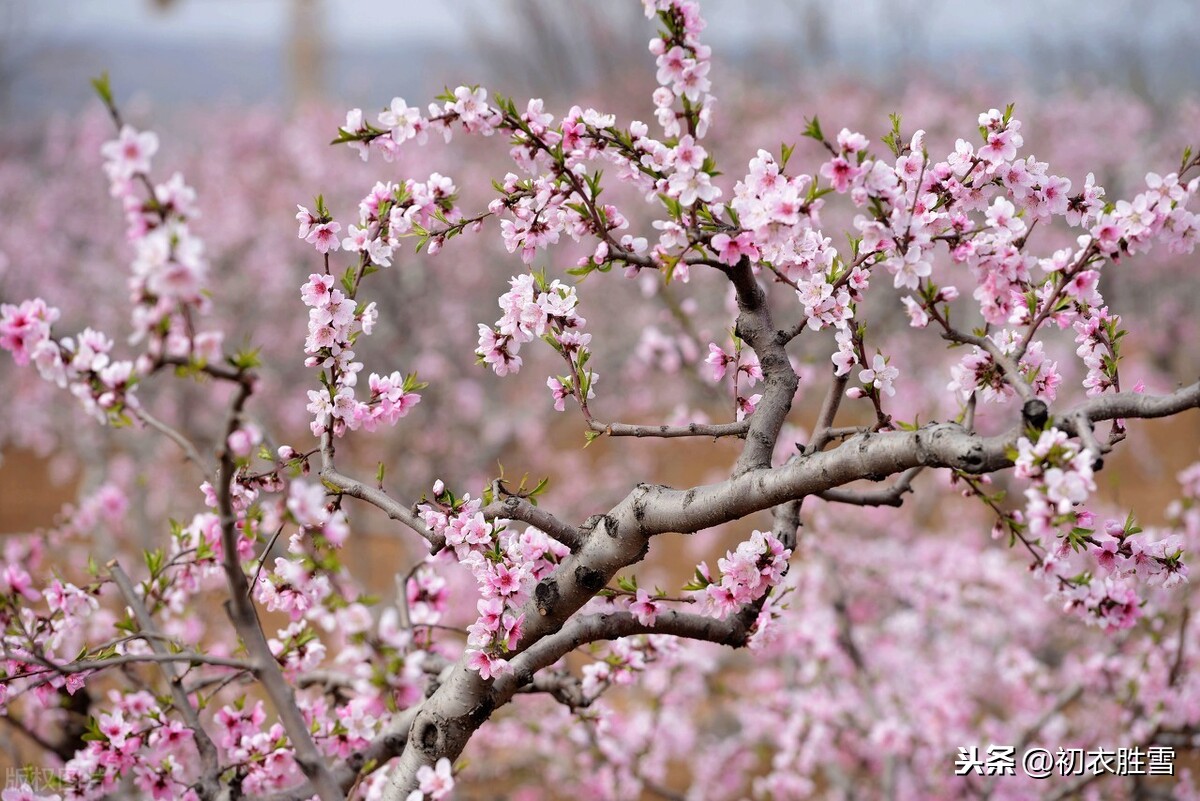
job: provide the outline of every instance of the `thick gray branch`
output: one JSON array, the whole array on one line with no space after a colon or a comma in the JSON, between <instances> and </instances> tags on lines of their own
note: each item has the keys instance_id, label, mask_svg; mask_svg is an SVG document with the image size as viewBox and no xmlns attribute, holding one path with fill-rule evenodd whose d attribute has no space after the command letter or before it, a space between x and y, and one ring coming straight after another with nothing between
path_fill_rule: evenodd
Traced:
<instances>
[{"instance_id":1,"label":"thick gray branch","mask_svg":"<svg viewBox=\"0 0 1200 801\"><path fill-rule=\"evenodd\" d=\"M607 514L588 519L580 548L565 559L551 575L541 581L524 609L526 624L511 662L515 673L486 681L461 660L444 674L445 679L420 710L385 794L385 801L404 799L415 786L417 770L443 757L456 759L475 730L540 669L552 664L577 645L595 639L655 631L731 644L742 643L758 611L751 606L730 621L723 622L677 612L664 613L654 627L641 626L628 612L571 620L572 616L622 569L643 559L653 535L667 531L694 532L784 504L775 524L795 535L800 500L860 480L878 480L923 466L948 467L975 474L992 472L1012 465L1007 454L1023 430L1019 427L997 437L981 437L956 424L931 424L916 430L861 434L833 450L799 456L780 467L749 467L718 484L683 490L641 484ZM1073 421L1165 416L1200 406L1200 382L1158 398L1126 392L1092 399L1063 416L1058 423L1073 434ZM770 453L765 440L750 438L744 452ZM776 388L778 408L790 406L791 396ZM773 435L769 424L763 432L773 444Z\"/></svg>"},{"instance_id":2,"label":"thick gray branch","mask_svg":"<svg viewBox=\"0 0 1200 801\"><path fill-rule=\"evenodd\" d=\"M769 466L780 431L790 411L799 382L786 351L786 338L774 329L766 295L754 276L749 260L744 258L727 273L735 288L739 310L735 331L739 337L752 347L758 357L764 378L763 396L751 417L744 447L733 469L734 476Z\"/></svg>"},{"instance_id":3,"label":"thick gray branch","mask_svg":"<svg viewBox=\"0 0 1200 801\"><path fill-rule=\"evenodd\" d=\"M1001 435L989 437L972 434L953 422L923 426L919 430L861 434L832 451L819 452L774 469L756 470L716 484L683 491L654 486L641 502L644 512L639 518L640 530L646 534L697 531L737 519L789 500L822 493L860 479L876 480L920 466L953 468L974 474L994 472L1012 465L1007 453L1023 432L1019 426ZM1095 421L1123 418L1160 418L1200 406L1200 381L1168 395L1152 396L1128 392L1095 397L1056 419L1055 424L1072 435L1079 419ZM632 494L622 504L633 504Z\"/></svg>"},{"instance_id":4,"label":"thick gray branch","mask_svg":"<svg viewBox=\"0 0 1200 801\"><path fill-rule=\"evenodd\" d=\"M592 614L573 619L558 632L542 639L512 661L514 672L496 681L493 692L498 700L507 699L522 686L532 681L536 672L553 664L570 652L586 644L640 634L664 634L736 647L745 646L755 616L732 615L724 621L704 615L669 610L660 613L653 625L642 624L631 612L619 611Z\"/></svg>"}]
</instances>

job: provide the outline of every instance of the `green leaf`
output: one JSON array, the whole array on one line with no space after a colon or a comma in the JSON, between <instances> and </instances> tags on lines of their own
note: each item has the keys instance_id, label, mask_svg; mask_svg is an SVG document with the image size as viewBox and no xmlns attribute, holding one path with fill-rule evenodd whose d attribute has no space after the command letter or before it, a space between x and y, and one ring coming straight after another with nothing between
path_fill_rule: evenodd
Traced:
<instances>
[{"instance_id":1,"label":"green leaf","mask_svg":"<svg viewBox=\"0 0 1200 801\"><path fill-rule=\"evenodd\" d=\"M826 141L818 117L814 116L810 120L806 120L806 126L802 134L804 136L823 143Z\"/></svg>"},{"instance_id":2,"label":"green leaf","mask_svg":"<svg viewBox=\"0 0 1200 801\"><path fill-rule=\"evenodd\" d=\"M789 145L785 143L781 143L780 150L781 150L780 169L781 171L785 170L790 159L795 149L795 145Z\"/></svg>"},{"instance_id":3,"label":"green leaf","mask_svg":"<svg viewBox=\"0 0 1200 801\"><path fill-rule=\"evenodd\" d=\"M250 370L258 367L262 364L260 352L259 348L251 348L239 350L228 358L228 362L234 367L240 370Z\"/></svg>"},{"instance_id":4,"label":"green leaf","mask_svg":"<svg viewBox=\"0 0 1200 801\"><path fill-rule=\"evenodd\" d=\"M115 105L111 87L109 74L106 70L98 77L91 79L91 85L99 97L106 105L111 107Z\"/></svg>"}]
</instances>

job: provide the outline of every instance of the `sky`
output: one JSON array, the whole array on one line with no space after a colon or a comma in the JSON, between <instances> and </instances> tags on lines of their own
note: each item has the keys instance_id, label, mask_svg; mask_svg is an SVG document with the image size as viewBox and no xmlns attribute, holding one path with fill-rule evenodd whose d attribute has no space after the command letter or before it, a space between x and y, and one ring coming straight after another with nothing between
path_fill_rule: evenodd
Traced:
<instances>
[{"instance_id":1,"label":"sky","mask_svg":"<svg viewBox=\"0 0 1200 801\"><path fill-rule=\"evenodd\" d=\"M200 41L216 38L253 43L275 42L286 27L291 0L176 0L169 12L160 11L153 0L28 0L29 31L35 36L69 40L86 37L154 37L162 41ZM987 2L983 0L885 0L914 24L928 27L933 36L945 34L975 42L1017 43L1023 34L1035 28L1056 41L1087 36L1136 15L1152 22L1148 27L1160 33L1175 27L1193 4L1171 0L1090 0L1085 4L1070 0ZM494 0L444 0L440 2L415 2L411 0L321 0L331 38L340 43L380 44L399 39L464 39L463 17L471 15L502 26L515 18L510 5ZM705 4L712 36L749 40L771 28L771 15L757 12L754 7L803 6L793 0L719 0ZM836 22L839 27L870 26L870 12L878 12L878 0L840 0L826 5L837 9ZM626 0L589 0L616 5Z\"/></svg>"},{"instance_id":2,"label":"sky","mask_svg":"<svg viewBox=\"0 0 1200 801\"><path fill-rule=\"evenodd\" d=\"M951 78L963 69L982 75L1018 75L1045 82L1136 82L1135 87L1164 99L1200 85L1200 3L1191 0L1010 0L709 0L703 4L710 26L705 39L746 64L768 51L793 54L804 49L809 7L818 8L829 49L821 66L840 73L857 72L872 80L894 79L900 69L922 64ZM10 110L76 110L87 98L87 78L105 69L163 101L286 100L289 82L286 52L295 0L175 0L166 12L153 0L0 0L0 78L7 82ZM511 32L529 26L523 8L535 0L305 0L315 4L327 57L325 84L341 98L355 100L378 89L383 73L395 91L417 93L440 87L430 71L443 75L475 59L481 39L502 43ZM633 36L648 37L652 27L639 17L637 0L550 0L573 9L600 8Z\"/></svg>"}]
</instances>

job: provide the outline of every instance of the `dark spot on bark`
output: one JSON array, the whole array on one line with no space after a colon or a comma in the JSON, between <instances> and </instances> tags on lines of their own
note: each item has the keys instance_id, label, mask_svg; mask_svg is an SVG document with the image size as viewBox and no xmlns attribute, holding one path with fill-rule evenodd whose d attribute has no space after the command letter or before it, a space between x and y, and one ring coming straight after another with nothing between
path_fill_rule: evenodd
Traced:
<instances>
[{"instance_id":1,"label":"dark spot on bark","mask_svg":"<svg viewBox=\"0 0 1200 801\"><path fill-rule=\"evenodd\" d=\"M599 571L584 565L579 565L575 571L575 578L581 587L593 593L599 591L605 585L605 576Z\"/></svg>"},{"instance_id":2,"label":"dark spot on bark","mask_svg":"<svg viewBox=\"0 0 1200 801\"><path fill-rule=\"evenodd\" d=\"M613 538L617 537L618 531L618 524L615 518L610 515L603 515L600 522L603 522L604 531L608 536Z\"/></svg>"},{"instance_id":3,"label":"dark spot on bark","mask_svg":"<svg viewBox=\"0 0 1200 801\"><path fill-rule=\"evenodd\" d=\"M556 580L547 577L536 585L534 595L536 608L541 615L545 616L552 613L560 598L560 592Z\"/></svg>"},{"instance_id":4,"label":"dark spot on bark","mask_svg":"<svg viewBox=\"0 0 1200 801\"><path fill-rule=\"evenodd\" d=\"M434 753L436 749L439 739L439 732L438 725L432 721L423 724L418 735L417 742L422 751L429 753Z\"/></svg>"},{"instance_id":5,"label":"dark spot on bark","mask_svg":"<svg viewBox=\"0 0 1200 801\"><path fill-rule=\"evenodd\" d=\"M403 749L407 741L407 737L399 734L390 734L385 737L384 743L387 750L392 753L399 754ZM363 757L360 753L360 759Z\"/></svg>"},{"instance_id":6,"label":"dark spot on bark","mask_svg":"<svg viewBox=\"0 0 1200 801\"><path fill-rule=\"evenodd\" d=\"M601 519L602 515L592 515L587 518L580 527L580 529L584 534L592 532Z\"/></svg>"},{"instance_id":7,"label":"dark spot on bark","mask_svg":"<svg viewBox=\"0 0 1200 801\"><path fill-rule=\"evenodd\" d=\"M960 459L963 468L969 471L975 472L981 469L984 463L984 456L982 446L974 443Z\"/></svg>"},{"instance_id":8,"label":"dark spot on bark","mask_svg":"<svg viewBox=\"0 0 1200 801\"><path fill-rule=\"evenodd\" d=\"M696 493L694 489L687 491L684 496L682 500L682 507L685 509L689 507L694 501Z\"/></svg>"},{"instance_id":9,"label":"dark spot on bark","mask_svg":"<svg viewBox=\"0 0 1200 801\"><path fill-rule=\"evenodd\" d=\"M482 724L488 718L495 707L495 702L488 695L469 711L468 716L475 728Z\"/></svg>"},{"instance_id":10,"label":"dark spot on bark","mask_svg":"<svg viewBox=\"0 0 1200 801\"><path fill-rule=\"evenodd\" d=\"M1027 424L1039 430L1043 429L1048 421L1049 415L1048 405L1043 400L1036 398L1026 401L1022 410L1022 416Z\"/></svg>"}]
</instances>

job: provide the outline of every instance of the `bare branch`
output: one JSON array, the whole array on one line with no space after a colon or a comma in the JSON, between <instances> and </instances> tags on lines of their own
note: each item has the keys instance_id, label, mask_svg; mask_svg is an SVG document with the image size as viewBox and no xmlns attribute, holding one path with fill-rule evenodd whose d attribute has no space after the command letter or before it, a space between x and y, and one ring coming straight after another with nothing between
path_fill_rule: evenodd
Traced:
<instances>
[{"instance_id":1,"label":"bare branch","mask_svg":"<svg viewBox=\"0 0 1200 801\"><path fill-rule=\"evenodd\" d=\"M820 493L863 478L878 479L919 466L954 468L970 474L989 473L1012 466L1007 454L1025 430L1019 425L1001 435L986 437L974 434L953 423L936 423L915 430L868 433L850 439L843 446L777 467L735 476L721 483L684 490L644 486L627 497L617 508L641 510L637 518L638 531L646 535L669 532L693 532L728 522L797 498ZM1150 418L1167 416L1200 406L1200 381L1168 395L1154 396L1128 392L1095 397L1055 419L1055 424L1071 435L1080 416L1093 422L1118 418Z\"/></svg>"},{"instance_id":2,"label":"bare branch","mask_svg":"<svg viewBox=\"0 0 1200 801\"><path fill-rule=\"evenodd\" d=\"M749 419L740 421L720 424L691 423L684 425L645 425L618 423L606 423L594 420L589 422L589 431L616 437L634 437L639 438L654 437L661 438L710 437L714 438L731 437L745 438L746 434L750 427Z\"/></svg>"},{"instance_id":3,"label":"bare branch","mask_svg":"<svg viewBox=\"0 0 1200 801\"><path fill-rule=\"evenodd\" d=\"M723 620L697 614L671 610L659 613L653 625L642 624L632 613L621 611L598 613L571 619L559 632L542 638L512 660L513 672L497 680L493 692L500 699L506 699L520 687L532 680L537 671L552 665L568 653L588 643L641 634L667 634L684 638L741 647L746 644L754 617L736 613Z\"/></svg>"},{"instance_id":4,"label":"bare branch","mask_svg":"<svg viewBox=\"0 0 1200 801\"><path fill-rule=\"evenodd\" d=\"M804 452L809 454L821 451L836 435L832 427L841 403L849 378L849 372L842 375L834 374L829 388L824 399L815 425L810 443Z\"/></svg>"},{"instance_id":5,"label":"bare branch","mask_svg":"<svg viewBox=\"0 0 1200 801\"><path fill-rule=\"evenodd\" d=\"M912 481L925 467L917 466L904 472L896 482L886 488L862 490L853 490L834 488L820 493L816 496L828 502L860 506L887 506L900 507L903 503L903 496L912 491Z\"/></svg>"},{"instance_id":6,"label":"bare branch","mask_svg":"<svg viewBox=\"0 0 1200 801\"><path fill-rule=\"evenodd\" d=\"M495 500L481 511L486 519L508 518L525 522L543 531L576 552L582 547L584 536L579 529L566 523L551 513L533 504L525 498L509 494L504 500Z\"/></svg>"},{"instance_id":7,"label":"bare branch","mask_svg":"<svg viewBox=\"0 0 1200 801\"><path fill-rule=\"evenodd\" d=\"M162 664L185 663L190 665L201 664L245 670L251 670L253 666L244 660L222 657L194 652L174 653L127 654L101 659L82 659L60 664L32 654L6 654L6 658L12 658L18 661L34 662L45 670L14 674L0 679L0 683L52 673L67 674L77 674L141 663L157 663Z\"/></svg>"},{"instance_id":8,"label":"bare branch","mask_svg":"<svg viewBox=\"0 0 1200 801\"><path fill-rule=\"evenodd\" d=\"M206 479L212 481L208 470L208 466L200 456L192 442L176 429L157 419L142 407L133 410L134 415L144 423L165 436L177 445L184 453L185 457L195 465Z\"/></svg>"},{"instance_id":9,"label":"bare branch","mask_svg":"<svg viewBox=\"0 0 1200 801\"><path fill-rule=\"evenodd\" d=\"M1092 455L1092 468L1098 470L1103 464L1103 454L1110 451L1111 447L1101 446L1095 438L1091 421L1084 415L1078 412L1070 416L1075 435L1083 442L1085 449Z\"/></svg>"},{"instance_id":10,"label":"bare branch","mask_svg":"<svg viewBox=\"0 0 1200 801\"><path fill-rule=\"evenodd\" d=\"M438 553L445 545L444 537L430 530L415 513L382 490L359 481L338 472L334 464L334 452L331 433L327 431L322 436L321 454L322 458L322 468L319 475L327 485L346 495L366 502L378 508L392 519L402 523L427 540L429 544L431 553Z\"/></svg>"},{"instance_id":11,"label":"bare branch","mask_svg":"<svg viewBox=\"0 0 1200 801\"><path fill-rule=\"evenodd\" d=\"M532 682L521 687L516 693L533 693L548 694L565 706L572 710L589 707L595 699L587 696L583 689L582 682L576 677L565 671L559 672L540 672L533 676Z\"/></svg>"}]
</instances>

